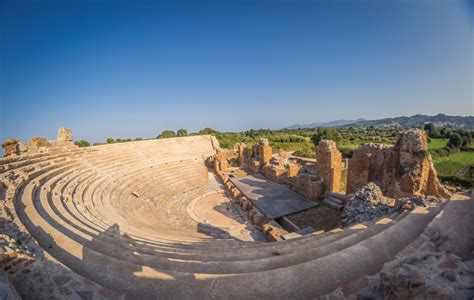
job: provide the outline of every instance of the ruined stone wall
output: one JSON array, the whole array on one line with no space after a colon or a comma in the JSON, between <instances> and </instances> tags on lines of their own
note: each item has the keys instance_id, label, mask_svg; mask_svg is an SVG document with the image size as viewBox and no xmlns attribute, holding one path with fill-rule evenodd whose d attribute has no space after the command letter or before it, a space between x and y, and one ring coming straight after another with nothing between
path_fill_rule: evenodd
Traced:
<instances>
[{"instance_id":1,"label":"ruined stone wall","mask_svg":"<svg viewBox=\"0 0 474 300\"><path fill-rule=\"evenodd\" d=\"M236 145L236 150L238 154L239 166L245 168L247 168L254 172L259 172L265 167L270 165L270 161L272 158L272 150L267 139L260 139L259 143L252 146L252 150L248 149L246 145L242 143Z\"/></svg>"},{"instance_id":2,"label":"ruined stone wall","mask_svg":"<svg viewBox=\"0 0 474 300\"><path fill-rule=\"evenodd\" d=\"M354 150L352 158L349 160L349 164L347 180L347 191L354 191L356 189L361 187L369 182L373 182L381 185L386 175L384 171L384 166L386 161L390 161L391 151L392 146L381 144L370 143L370 144L363 145Z\"/></svg>"},{"instance_id":3,"label":"ruined stone wall","mask_svg":"<svg viewBox=\"0 0 474 300\"><path fill-rule=\"evenodd\" d=\"M216 150L215 161L215 167L216 171L224 172L229 168L231 160L236 159L237 157L237 153L232 149L220 149L220 148Z\"/></svg>"},{"instance_id":4,"label":"ruined stone wall","mask_svg":"<svg viewBox=\"0 0 474 300\"><path fill-rule=\"evenodd\" d=\"M341 152L337 149L335 141L323 140L319 142L317 149L317 160L316 165L317 175L323 178L325 187L325 192L338 192L340 188L342 169L342 156Z\"/></svg>"},{"instance_id":5,"label":"ruined stone wall","mask_svg":"<svg viewBox=\"0 0 474 300\"><path fill-rule=\"evenodd\" d=\"M4 156L9 156L18 154L17 153L17 141L13 139L8 139L4 141L2 145L2 148L4 152Z\"/></svg>"},{"instance_id":6,"label":"ruined stone wall","mask_svg":"<svg viewBox=\"0 0 474 300\"><path fill-rule=\"evenodd\" d=\"M8 139L3 142L2 147L2 148L4 152L4 156L19 155L24 154L27 150L27 148L24 142L20 140L10 139Z\"/></svg>"},{"instance_id":7,"label":"ruined stone wall","mask_svg":"<svg viewBox=\"0 0 474 300\"><path fill-rule=\"evenodd\" d=\"M236 144L238 156L239 162L239 167L243 168L247 168L248 160L249 160L251 156L251 152L247 145L243 143Z\"/></svg>"},{"instance_id":8,"label":"ruined stone wall","mask_svg":"<svg viewBox=\"0 0 474 300\"><path fill-rule=\"evenodd\" d=\"M374 144L364 145L356 149L353 156L349 161L347 185L347 194L352 193L356 189L369 182L373 182L379 184L386 195L392 197L402 197L414 195L431 195L437 197L448 198L449 194L441 185L438 180L431 157L428 150L426 133L422 130L418 129L411 129L400 133L395 146L389 146L381 144Z\"/></svg>"},{"instance_id":9,"label":"ruined stone wall","mask_svg":"<svg viewBox=\"0 0 474 300\"><path fill-rule=\"evenodd\" d=\"M28 143L28 151L33 153L38 152L44 147L48 147L50 146L50 142L45 138L38 137L34 137L30 139Z\"/></svg>"}]
</instances>

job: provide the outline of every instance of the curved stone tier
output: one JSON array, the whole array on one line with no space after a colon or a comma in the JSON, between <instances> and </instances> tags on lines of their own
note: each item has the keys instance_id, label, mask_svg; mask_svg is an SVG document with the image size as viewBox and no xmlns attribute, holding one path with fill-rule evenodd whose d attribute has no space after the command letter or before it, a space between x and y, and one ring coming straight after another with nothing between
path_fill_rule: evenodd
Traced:
<instances>
[{"instance_id":1,"label":"curved stone tier","mask_svg":"<svg viewBox=\"0 0 474 300\"><path fill-rule=\"evenodd\" d=\"M19 237L24 237L22 245L32 248L37 247L75 273L92 281L95 285L115 292L114 296L125 295L135 298L279 298L309 298L328 293L362 275L374 273L419 237L446 204L430 209L420 208L364 225L358 225L336 232L309 235L275 243L251 242L233 238L218 221L217 212L207 213L203 202L221 203L226 194L222 185L212 182L212 175L205 166L205 160L216 153L216 141L208 135L96 146L82 149L58 149L43 153L0 159L1 194L4 205L4 213L15 227Z\"/></svg>"}]
</instances>

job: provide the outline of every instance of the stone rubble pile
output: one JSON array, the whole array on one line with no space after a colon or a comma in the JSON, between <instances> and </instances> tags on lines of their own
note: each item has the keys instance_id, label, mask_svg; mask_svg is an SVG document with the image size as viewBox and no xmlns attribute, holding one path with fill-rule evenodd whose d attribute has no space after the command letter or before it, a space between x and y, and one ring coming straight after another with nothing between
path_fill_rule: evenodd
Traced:
<instances>
[{"instance_id":1,"label":"stone rubble pile","mask_svg":"<svg viewBox=\"0 0 474 300\"><path fill-rule=\"evenodd\" d=\"M376 218L389 215L396 211L397 207L389 206L392 202L391 199L384 196L379 186L371 182L355 191L353 195L348 199L343 211L341 219L341 225L346 226L369 221Z\"/></svg>"},{"instance_id":2,"label":"stone rubble pile","mask_svg":"<svg viewBox=\"0 0 474 300\"><path fill-rule=\"evenodd\" d=\"M374 183L370 182L355 191L351 197L347 201L342 214L341 221L341 226L347 226L355 224L367 222L380 217L389 216L395 212L402 212L406 210L413 210L416 206L431 207L435 207L444 200L431 196L420 195L395 199L384 196L379 186Z\"/></svg>"}]
</instances>

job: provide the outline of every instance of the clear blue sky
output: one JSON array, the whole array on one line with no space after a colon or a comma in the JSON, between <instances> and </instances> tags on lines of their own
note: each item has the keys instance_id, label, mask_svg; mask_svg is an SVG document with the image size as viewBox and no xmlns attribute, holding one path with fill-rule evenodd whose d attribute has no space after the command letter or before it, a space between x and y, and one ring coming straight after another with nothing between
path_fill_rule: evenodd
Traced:
<instances>
[{"instance_id":1,"label":"clear blue sky","mask_svg":"<svg viewBox=\"0 0 474 300\"><path fill-rule=\"evenodd\" d=\"M293 124L364 117L371 119L421 113L428 114L473 115L473 6L467 1L279 1L178 1L165 3L157 1L43 1L0 0L0 139L14 137L26 140L34 135L55 139L57 128L64 126L72 129L76 139L84 138L92 142L105 140L108 136L117 138L154 137L165 129L187 128L190 132L209 126L222 131L234 131L252 128L278 128Z\"/></svg>"}]
</instances>

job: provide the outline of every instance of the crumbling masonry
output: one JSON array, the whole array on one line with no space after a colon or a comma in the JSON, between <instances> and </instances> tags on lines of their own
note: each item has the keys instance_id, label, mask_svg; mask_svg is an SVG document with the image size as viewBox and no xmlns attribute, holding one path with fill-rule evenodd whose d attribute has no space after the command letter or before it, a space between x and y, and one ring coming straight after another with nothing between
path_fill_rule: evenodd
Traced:
<instances>
[{"instance_id":1,"label":"crumbling masonry","mask_svg":"<svg viewBox=\"0 0 474 300\"><path fill-rule=\"evenodd\" d=\"M427 137L425 131L418 129L412 129L400 133L396 145L392 146L381 144L370 144L361 146L354 151L353 157L349 161L347 185L347 194L352 193L358 188L369 182L374 182L380 186L385 195L396 198L415 195L430 195L443 198L448 198L449 194L439 181L427 146Z\"/></svg>"}]
</instances>

